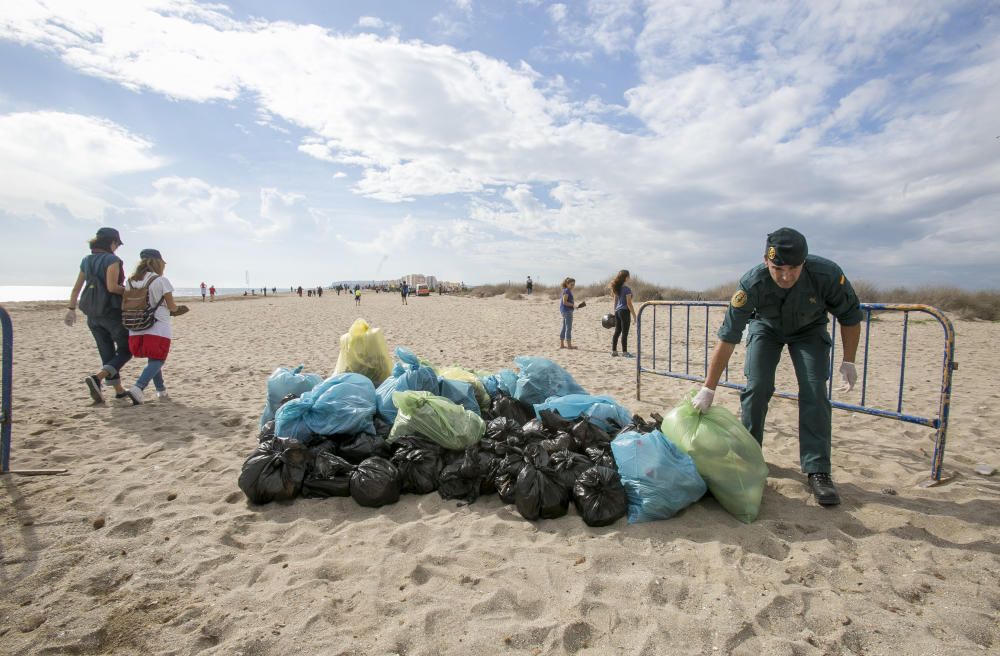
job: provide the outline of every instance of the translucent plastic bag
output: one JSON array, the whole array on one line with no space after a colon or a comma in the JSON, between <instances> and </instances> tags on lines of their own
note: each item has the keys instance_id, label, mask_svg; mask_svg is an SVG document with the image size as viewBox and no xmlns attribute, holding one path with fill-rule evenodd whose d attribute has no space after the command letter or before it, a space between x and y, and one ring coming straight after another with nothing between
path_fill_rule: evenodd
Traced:
<instances>
[{"instance_id":1,"label":"translucent plastic bag","mask_svg":"<svg viewBox=\"0 0 1000 656\"><path fill-rule=\"evenodd\" d=\"M376 405L375 389L370 379L358 373L344 373L333 375L302 396L283 405L276 414L276 434L283 437L293 437L306 441L314 434L321 435L375 433L373 421Z\"/></svg>"},{"instance_id":2,"label":"translucent plastic bag","mask_svg":"<svg viewBox=\"0 0 1000 656\"><path fill-rule=\"evenodd\" d=\"M490 406L491 398L479 376L473 372L456 366L442 368L438 372L441 377L450 380L460 381L469 383L473 389L475 397L481 411L487 410Z\"/></svg>"},{"instance_id":3,"label":"translucent plastic bag","mask_svg":"<svg viewBox=\"0 0 1000 656\"><path fill-rule=\"evenodd\" d=\"M334 373L354 372L365 376L377 387L392 373L393 365L384 336L379 328L371 328L367 322L359 318L352 325L349 332L340 337L340 351Z\"/></svg>"},{"instance_id":4,"label":"translucent plastic bag","mask_svg":"<svg viewBox=\"0 0 1000 656\"><path fill-rule=\"evenodd\" d=\"M453 380L447 379L439 376L438 380L440 388L438 394L440 396L446 398L481 417L479 404L476 398L473 386L465 381Z\"/></svg>"},{"instance_id":5,"label":"translucent plastic bag","mask_svg":"<svg viewBox=\"0 0 1000 656\"><path fill-rule=\"evenodd\" d=\"M725 509L742 522L751 523L758 515L768 471L760 446L735 415L722 406L712 406L706 414L699 413L691 404L693 390L682 402L665 416L661 425L663 433L675 444L692 458L712 494Z\"/></svg>"},{"instance_id":6,"label":"translucent plastic bag","mask_svg":"<svg viewBox=\"0 0 1000 656\"><path fill-rule=\"evenodd\" d=\"M707 489L705 482L698 473L693 460L679 449L659 431L643 434L632 431L626 431L619 434L610 444L628 500L628 523L635 523L668 518L702 497Z\"/></svg>"},{"instance_id":7,"label":"translucent plastic bag","mask_svg":"<svg viewBox=\"0 0 1000 656\"><path fill-rule=\"evenodd\" d=\"M422 391L410 391L393 393L393 401L399 411L388 439L390 443L401 437L409 435L419 435L430 439L445 449L462 450L480 440L485 432L486 425L478 415L457 405L448 399Z\"/></svg>"},{"instance_id":8,"label":"translucent plastic bag","mask_svg":"<svg viewBox=\"0 0 1000 656\"><path fill-rule=\"evenodd\" d=\"M260 422L260 427L274 419L274 415L284 397L290 394L300 395L310 390L323 381L323 377L319 374L301 373L304 368L304 363L292 369L285 367L278 367L270 376L267 381L267 401Z\"/></svg>"},{"instance_id":9,"label":"translucent plastic bag","mask_svg":"<svg viewBox=\"0 0 1000 656\"><path fill-rule=\"evenodd\" d=\"M415 367L403 370L400 374L386 379L376 390L377 404L377 412L386 422L391 423L395 420L397 411L392 399L392 394L397 391L427 391L440 396L440 385L438 376L430 367L417 364Z\"/></svg>"},{"instance_id":10,"label":"translucent plastic bag","mask_svg":"<svg viewBox=\"0 0 1000 656\"><path fill-rule=\"evenodd\" d=\"M529 404L543 403L548 398L554 396L563 396L571 394L586 394L586 390L581 387L566 370L551 360L539 357L521 356L514 359L520 369L515 390L513 394L514 398Z\"/></svg>"},{"instance_id":11,"label":"translucent plastic bag","mask_svg":"<svg viewBox=\"0 0 1000 656\"><path fill-rule=\"evenodd\" d=\"M603 430L608 431L617 431L629 424L631 420L631 413L609 396L595 396L583 394L572 394L568 395L548 397L544 403L534 405L536 416L540 418L543 410L552 410L558 412L564 419L576 419L582 416L588 419Z\"/></svg>"}]
</instances>

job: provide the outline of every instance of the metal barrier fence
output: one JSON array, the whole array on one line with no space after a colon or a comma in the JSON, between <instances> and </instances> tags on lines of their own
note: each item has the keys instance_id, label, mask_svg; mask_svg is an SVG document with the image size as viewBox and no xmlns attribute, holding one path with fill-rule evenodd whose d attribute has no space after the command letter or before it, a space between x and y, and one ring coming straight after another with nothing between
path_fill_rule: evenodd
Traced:
<instances>
[{"instance_id":1,"label":"metal barrier fence","mask_svg":"<svg viewBox=\"0 0 1000 656\"><path fill-rule=\"evenodd\" d=\"M864 315L864 359L861 373L860 406L832 400L837 322L835 317L831 317L831 336L833 343L830 354L830 375L827 392L832 407L926 426L937 430L930 477L926 485L933 485L941 481L950 407L952 376L958 365L954 360L955 334L952 323L937 307L915 304L867 304L860 304ZM637 312L636 344L636 399L641 400L641 374L646 373L703 383L708 370L709 348L709 313L712 307L728 308L728 303L716 301L650 301L642 304ZM943 360L939 401L936 415L925 417L903 413L903 403L909 316L911 312L925 313L937 320L944 330ZM901 357L899 371L899 389L894 411L864 405L867 397L872 312L903 312ZM703 307L705 312L703 368L701 376L691 373L690 349L691 337L691 311L693 307ZM663 305L669 308L667 369L663 371L656 370L656 351L657 309ZM679 307L686 311L684 346L685 352L683 372L673 370L673 328L674 310ZM651 368L643 367L643 312L652 307L652 338ZM728 366L718 385L743 391L747 388L744 384L730 382ZM798 394L775 390L774 396L797 400Z\"/></svg>"},{"instance_id":2,"label":"metal barrier fence","mask_svg":"<svg viewBox=\"0 0 1000 656\"><path fill-rule=\"evenodd\" d=\"M12 418L12 394L13 332L10 316L4 308L0 305L0 330L2 330L2 351L0 351L0 474L8 472L11 444Z\"/></svg>"}]
</instances>

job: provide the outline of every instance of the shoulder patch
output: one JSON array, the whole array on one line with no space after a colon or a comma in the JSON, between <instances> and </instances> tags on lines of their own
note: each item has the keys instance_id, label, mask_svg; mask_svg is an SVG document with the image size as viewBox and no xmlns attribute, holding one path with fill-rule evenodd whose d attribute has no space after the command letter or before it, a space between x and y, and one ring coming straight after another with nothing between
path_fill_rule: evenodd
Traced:
<instances>
[{"instance_id":1,"label":"shoulder patch","mask_svg":"<svg viewBox=\"0 0 1000 656\"><path fill-rule=\"evenodd\" d=\"M843 274L842 273L839 280L839 284L842 285L844 285L845 281L845 275Z\"/></svg>"},{"instance_id":2,"label":"shoulder patch","mask_svg":"<svg viewBox=\"0 0 1000 656\"><path fill-rule=\"evenodd\" d=\"M734 294L731 299L731 305L736 308L740 308L746 305L748 299L747 295L745 291L739 288Z\"/></svg>"}]
</instances>

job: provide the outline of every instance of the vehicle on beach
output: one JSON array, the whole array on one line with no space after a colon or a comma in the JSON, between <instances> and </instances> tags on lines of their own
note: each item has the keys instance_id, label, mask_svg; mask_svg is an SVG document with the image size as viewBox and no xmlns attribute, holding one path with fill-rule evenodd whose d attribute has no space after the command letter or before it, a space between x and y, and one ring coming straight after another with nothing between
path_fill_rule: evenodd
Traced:
<instances>
[{"instance_id":1,"label":"vehicle on beach","mask_svg":"<svg viewBox=\"0 0 1000 656\"><path fill-rule=\"evenodd\" d=\"M415 294L418 296L430 296L430 290L427 284L417 284Z\"/></svg>"}]
</instances>

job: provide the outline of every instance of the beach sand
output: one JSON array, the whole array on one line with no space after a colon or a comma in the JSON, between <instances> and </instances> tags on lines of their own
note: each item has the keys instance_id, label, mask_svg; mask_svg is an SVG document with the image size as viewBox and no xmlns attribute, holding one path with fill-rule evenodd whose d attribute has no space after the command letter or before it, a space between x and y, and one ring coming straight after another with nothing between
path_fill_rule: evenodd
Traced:
<instances>
[{"instance_id":1,"label":"beach sand","mask_svg":"<svg viewBox=\"0 0 1000 656\"><path fill-rule=\"evenodd\" d=\"M758 521L742 525L708 497L667 521L589 529L574 511L559 520L527 522L494 495L467 506L432 495L403 497L396 505L370 510L344 498L250 506L236 484L242 463L254 447L267 376L278 366L305 363L308 371L331 374L338 355L338 338L359 315L384 331L390 346L404 345L431 362L498 371L520 354L547 356L564 365L591 394L610 394L635 413L667 412L694 384L644 375L642 402L635 401L635 360L609 358L610 333L598 321L611 307L597 298L577 313L573 351L559 350L557 302L545 299L412 298L404 308L398 295L365 293L360 309L346 297L327 292L322 299L284 296L205 304L193 300L190 314L174 320L175 340L164 374L174 402L93 407L81 379L100 365L86 324L65 328L59 302L8 305L15 326L13 469L67 468L62 476L4 476L0 552L0 652L7 654L688 654L1000 654L1000 476L982 477L972 471L979 461L999 465L1000 392L994 381L1000 324L957 321L958 360L945 471L951 481L925 490L915 486L929 474L934 431L925 427L841 411L834 411L834 475L845 501L836 509L816 506L798 469L797 405L784 399L772 401L764 449L771 472ZM937 324L911 324L905 411L931 416L935 410L943 341ZM892 403L899 385L899 320L881 317L869 377L875 401ZM724 390L716 401L736 412L738 395ZM700 371L701 346L691 350L692 371ZM139 375L141 361L125 367L127 382ZM657 346L661 368L667 347Z\"/></svg>"}]
</instances>

